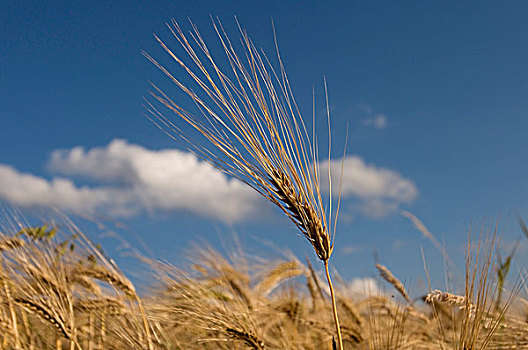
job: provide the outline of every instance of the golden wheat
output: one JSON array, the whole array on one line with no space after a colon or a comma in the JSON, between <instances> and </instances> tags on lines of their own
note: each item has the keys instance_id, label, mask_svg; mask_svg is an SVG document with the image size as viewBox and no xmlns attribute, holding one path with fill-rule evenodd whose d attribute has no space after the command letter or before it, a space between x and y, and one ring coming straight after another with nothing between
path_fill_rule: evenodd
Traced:
<instances>
[{"instance_id":1,"label":"golden wheat","mask_svg":"<svg viewBox=\"0 0 528 350\"><path fill-rule=\"evenodd\" d=\"M403 297L408 303L412 303L407 292L402 282L392 274L392 272L385 266L378 263L374 265L378 270L382 278L393 286Z\"/></svg>"},{"instance_id":2,"label":"golden wheat","mask_svg":"<svg viewBox=\"0 0 528 350\"><path fill-rule=\"evenodd\" d=\"M81 237L76 243L80 250L60 252L61 237L47 240L34 240L27 237L21 247L0 252L1 281L5 287L0 288L0 348L5 349L37 349L48 350L62 348L93 350L100 349L186 349L190 350L235 349L328 349L335 334L330 306L320 303L316 309L311 307L314 300L325 298L326 294L315 286L317 274L294 259L287 261L270 261L238 252L227 258L212 250L194 251L194 260L189 259L194 268L180 269L170 265L152 262L154 270L160 276L160 283L149 293L131 298L136 288L105 255L96 253ZM490 274L495 272L492 245L470 243L476 249L466 257L465 293L460 295L439 290L430 291L423 300L434 308L385 296L358 297L350 299L343 283L339 285L339 305L343 346L347 349L360 350L385 349L452 350L477 349L481 350L524 349L528 343L525 304L509 310L516 295L517 285L513 285L509 298L497 309L496 279ZM76 286L78 276L100 285L97 294L89 288ZM312 286L311 292L298 277L304 274ZM117 289L103 288L102 283L108 283ZM84 273L91 268L95 273Z\"/></svg>"},{"instance_id":3,"label":"golden wheat","mask_svg":"<svg viewBox=\"0 0 528 350\"><path fill-rule=\"evenodd\" d=\"M152 95L154 100L162 104L191 126L209 142L209 147L190 142L188 137L150 101L147 107L154 123L172 137L189 142L194 152L221 170L247 184L282 210L309 241L318 257L324 264L332 301L335 326L340 350L342 345L334 292L327 263L332 255L338 209L332 224L332 201L330 188L329 210L328 218L322 198L316 144L315 140L310 141L303 121L297 109L285 71L279 56L279 69L275 70L256 48L245 32L241 29L243 52L249 62L245 65L223 29L219 21L213 23L230 66L232 77L220 69L197 29L194 25L189 39L177 23L173 21L168 27L183 49L190 60L188 64L156 36L161 46L196 84L199 92L188 86L149 55L144 54L186 94L196 103L203 115L203 121L177 104L156 86Z\"/></svg>"},{"instance_id":4,"label":"golden wheat","mask_svg":"<svg viewBox=\"0 0 528 350\"><path fill-rule=\"evenodd\" d=\"M53 312L41 303L33 300L21 298L15 298L15 302L25 308L32 313L38 316L47 322L48 322L56 328L58 332L68 339L71 339L71 335L65 324L64 320L57 313Z\"/></svg>"},{"instance_id":5,"label":"golden wheat","mask_svg":"<svg viewBox=\"0 0 528 350\"><path fill-rule=\"evenodd\" d=\"M234 329L235 328L226 328L225 330L227 334L231 336L236 339L240 339L241 340L254 349L260 350L264 350L265 348L264 342L259 339L255 334Z\"/></svg>"},{"instance_id":6,"label":"golden wheat","mask_svg":"<svg viewBox=\"0 0 528 350\"><path fill-rule=\"evenodd\" d=\"M89 267L83 266L79 266L75 269L74 273L81 276L90 277L102 281L106 282L122 291L122 292L131 297L135 297L136 295L135 287L133 285L129 280L113 271L108 269L103 266L96 266L98 265Z\"/></svg>"}]
</instances>

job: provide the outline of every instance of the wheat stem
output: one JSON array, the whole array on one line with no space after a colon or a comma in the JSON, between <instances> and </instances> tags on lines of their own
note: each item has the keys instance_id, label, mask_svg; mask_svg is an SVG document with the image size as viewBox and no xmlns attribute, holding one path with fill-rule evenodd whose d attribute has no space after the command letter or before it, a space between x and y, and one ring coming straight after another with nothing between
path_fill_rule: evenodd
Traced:
<instances>
[{"instance_id":1,"label":"wheat stem","mask_svg":"<svg viewBox=\"0 0 528 350\"><path fill-rule=\"evenodd\" d=\"M94 340L95 337L94 334L95 329L94 324L94 317L90 312L89 316L89 320L88 337L88 350L93 350Z\"/></svg>"},{"instance_id":2,"label":"wheat stem","mask_svg":"<svg viewBox=\"0 0 528 350\"><path fill-rule=\"evenodd\" d=\"M98 349L103 350L106 342L106 312L103 312L103 313L101 316L100 336L99 342L100 341Z\"/></svg>"},{"instance_id":3,"label":"wheat stem","mask_svg":"<svg viewBox=\"0 0 528 350\"><path fill-rule=\"evenodd\" d=\"M10 290L9 284L6 277L6 279L4 279L4 287L7 299L13 330L13 332L15 336L15 349L21 349L20 337L19 334L16 315L13 304L12 297Z\"/></svg>"},{"instance_id":4,"label":"wheat stem","mask_svg":"<svg viewBox=\"0 0 528 350\"><path fill-rule=\"evenodd\" d=\"M331 280L328 265L328 261L327 259L324 263L326 275L330 291L332 303L334 321L337 334L337 341L339 345L339 350L343 350L342 338L339 323L336 304L334 290Z\"/></svg>"},{"instance_id":5,"label":"wheat stem","mask_svg":"<svg viewBox=\"0 0 528 350\"><path fill-rule=\"evenodd\" d=\"M150 326L148 322L144 308L142 302L139 297L139 296L136 295L136 299L140 312L145 332L148 350L153 350L152 343L150 330Z\"/></svg>"}]
</instances>

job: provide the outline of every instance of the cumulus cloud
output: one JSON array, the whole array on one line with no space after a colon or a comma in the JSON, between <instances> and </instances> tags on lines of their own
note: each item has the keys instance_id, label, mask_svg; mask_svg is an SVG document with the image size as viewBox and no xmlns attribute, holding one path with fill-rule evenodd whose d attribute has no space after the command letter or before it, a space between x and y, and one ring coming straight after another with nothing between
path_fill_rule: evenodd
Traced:
<instances>
[{"instance_id":1,"label":"cumulus cloud","mask_svg":"<svg viewBox=\"0 0 528 350\"><path fill-rule=\"evenodd\" d=\"M0 198L20 206L26 207L31 206L53 206L79 212L92 212L96 207L101 208L107 207L112 213L119 214L123 214L128 213L130 209L126 204L131 200L130 195L117 189L107 188L98 188L94 189L86 187L77 187L71 180L58 177L49 180L30 174L22 173L11 167L0 164Z\"/></svg>"},{"instance_id":2,"label":"cumulus cloud","mask_svg":"<svg viewBox=\"0 0 528 350\"><path fill-rule=\"evenodd\" d=\"M12 167L0 164L0 198L20 206L54 206L68 211L88 213L102 212L122 216L133 215L143 211L149 212L182 210L215 218L228 222L243 220L257 214L262 203L254 191L236 179L230 178L206 162L200 160L194 154L173 149L151 150L116 138L106 146L87 149L80 147L53 151L46 167L57 176L50 179L20 172ZM416 198L418 191L415 185L395 171L367 164L357 156L345 157L342 196L351 198L352 208L370 217L379 218L398 209L401 203L408 203ZM324 179L329 166L334 175L341 172L341 159L321 162L322 184L328 181ZM76 184L72 179L82 180L90 186ZM336 195L338 191L337 184L333 189Z\"/></svg>"},{"instance_id":3,"label":"cumulus cloud","mask_svg":"<svg viewBox=\"0 0 528 350\"><path fill-rule=\"evenodd\" d=\"M329 163L327 160L321 163L321 171L323 183L328 183L327 175L329 166L331 172L334 176L341 173L341 168L343 164L343 175L341 193L343 198L350 196L360 200L354 205L354 209L361 211L365 215L376 218L382 217L397 210L401 203L410 203L418 196L418 190L415 184L401 175L396 171L368 164L361 158L357 156L349 156L344 159L331 160ZM339 191L338 180L334 179L332 191L334 195L338 195Z\"/></svg>"},{"instance_id":4,"label":"cumulus cloud","mask_svg":"<svg viewBox=\"0 0 528 350\"><path fill-rule=\"evenodd\" d=\"M378 114L371 116L368 117L363 120L363 125L370 126L371 126L377 129L382 129L386 128L388 123L386 115L382 114L383 113L378 113Z\"/></svg>"},{"instance_id":5,"label":"cumulus cloud","mask_svg":"<svg viewBox=\"0 0 528 350\"><path fill-rule=\"evenodd\" d=\"M0 197L21 206L40 205L51 205L68 210L82 212L108 211L114 214L129 215L142 210L152 211L159 210L185 210L218 218L225 221L234 221L241 220L257 212L257 196L251 189L234 179L229 178L209 164L200 160L193 154L172 149L155 151L117 139L106 146L87 150L82 147L54 151L48 164L50 170L63 176L76 176L94 180L98 185L91 187L78 187L69 179L58 177L49 180L29 174L23 174L7 166L0 166Z\"/></svg>"}]
</instances>

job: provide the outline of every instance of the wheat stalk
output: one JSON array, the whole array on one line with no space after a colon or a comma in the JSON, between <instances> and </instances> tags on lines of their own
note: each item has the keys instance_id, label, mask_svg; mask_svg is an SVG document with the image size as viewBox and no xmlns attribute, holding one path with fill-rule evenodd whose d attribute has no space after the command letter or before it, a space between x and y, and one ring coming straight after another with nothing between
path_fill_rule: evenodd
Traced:
<instances>
[{"instance_id":1,"label":"wheat stalk","mask_svg":"<svg viewBox=\"0 0 528 350\"><path fill-rule=\"evenodd\" d=\"M103 266L98 265L87 267L80 265L76 268L78 274L100 280L108 283L120 290L126 295L136 301L141 315L146 336L148 349L152 349L150 324L149 325L142 301L137 294L134 285L125 277L115 271L112 271Z\"/></svg>"},{"instance_id":2,"label":"wheat stalk","mask_svg":"<svg viewBox=\"0 0 528 350\"><path fill-rule=\"evenodd\" d=\"M395 288L403 297L407 302L407 303L411 303L411 301L407 292L403 284L398 278L394 276L390 270L385 266L378 263L374 266L378 269L381 277Z\"/></svg>"},{"instance_id":3,"label":"wheat stalk","mask_svg":"<svg viewBox=\"0 0 528 350\"><path fill-rule=\"evenodd\" d=\"M268 273L255 287L259 294L266 295L270 293L278 285L283 281L290 278L294 277L299 276L305 273L305 268L304 270L296 260L284 262L278 265L270 271Z\"/></svg>"},{"instance_id":4,"label":"wheat stalk","mask_svg":"<svg viewBox=\"0 0 528 350\"><path fill-rule=\"evenodd\" d=\"M354 305L349 301L345 299L343 299L339 301L339 303L342 307L347 312L354 322L356 325L361 326L363 322L363 318L360 314L356 309Z\"/></svg>"},{"instance_id":5,"label":"wheat stalk","mask_svg":"<svg viewBox=\"0 0 528 350\"><path fill-rule=\"evenodd\" d=\"M90 277L86 276L80 275L76 273L77 269L72 269L73 274L72 272L71 274L67 276L68 282L72 285L77 285L81 287L85 290L95 294L101 294L101 290L98 284L91 279Z\"/></svg>"},{"instance_id":6,"label":"wheat stalk","mask_svg":"<svg viewBox=\"0 0 528 350\"><path fill-rule=\"evenodd\" d=\"M196 105L202 113L202 118L197 117L176 103L160 89L154 86L153 98L176 114L206 139L212 147L200 146L192 142L171 120L158 110L153 101L147 101L147 107L152 121L171 137L185 140L195 153L226 173L247 184L282 210L297 227L313 247L318 258L324 263L326 275L331 294L334 318L340 349L342 344L334 292L327 263L332 255L338 209L332 223L332 201L330 188L329 210L325 211L321 192L317 145L315 140L311 141L294 99L291 88L278 52L279 68L275 70L264 54L259 52L245 31L241 29L241 40L247 64L241 59L219 21L212 21L231 68L231 78L218 67L204 40L194 25L189 38L174 20L168 27L181 46L192 63L188 64L171 50L163 41L156 37L162 47L198 86L197 93L149 55L144 55L176 84Z\"/></svg>"},{"instance_id":7,"label":"wheat stalk","mask_svg":"<svg viewBox=\"0 0 528 350\"><path fill-rule=\"evenodd\" d=\"M15 302L29 311L34 314L51 324L59 333L67 339L72 339L71 335L65 324L64 320L57 314L51 311L46 307L40 303L29 299L23 298L15 298Z\"/></svg>"},{"instance_id":8,"label":"wheat stalk","mask_svg":"<svg viewBox=\"0 0 528 350\"><path fill-rule=\"evenodd\" d=\"M3 284L6 297L11 318L11 324L15 338L15 347L20 349L20 337L18 329L16 314L13 305L13 298L11 293L11 289L8 278L0 275L0 281L1 279ZM4 272L0 265L0 272Z\"/></svg>"},{"instance_id":9,"label":"wheat stalk","mask_svg":"<svg viewBox=\"0 0 528 350\"><path fill-rule=\"evenodd\" d=\"M95 299L91 298L89 299L79 300L74 304L74 308L80 311L86 312L90 312L96 310L104 310L106 314L113 315L117 315L122 314L126 312L125 307L122 302L116 299L112 298L99 298Z\"/></svg>"},{"instance_id":10,"label":"wheat stalk","mask_svg":"<svg viewBox=\"0 0 528 350\"><path fill-rule=\"evenodd\" d=\"M136 298L136 293L135 288L129 280L122 276L102 266L97 265L89 267L79 265L74 271L74 275L81 276L90 277L102 281L106 282L118 289L128 296L132 298ZM77 277L76 282L79 280Z\"/></svg>"}]
</instances>

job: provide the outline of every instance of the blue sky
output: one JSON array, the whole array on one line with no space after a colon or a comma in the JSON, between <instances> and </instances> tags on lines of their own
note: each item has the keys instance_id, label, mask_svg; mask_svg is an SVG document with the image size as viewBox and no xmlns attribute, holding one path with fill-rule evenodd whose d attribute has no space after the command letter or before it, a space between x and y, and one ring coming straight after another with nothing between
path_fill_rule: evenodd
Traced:
<instances>
[{"instance_id":1,"label":"blue sky","mask_svg":"<svg viewBox=\"0 0 528 350\"><path fill-rule=\"evenodd\" d=\"M142 54L142 50L168 63L152 34L156 33L175 48L165 24L173 17L188 30L188 17L198 26L207 42L217 46L209 15L218 15L233 38L237 36L234 14L256 44L273 56L274 45L271 18L275 23L281 55L302 114L311 117L313 86L317 94L318 114L324 126L323 76L328 84L335 150L342 149L347 123L349 128L347 189L332 262L346 279L373 274L373 251L404 280L416 282L423 276L420 248L423 244L436 277L442 278L441 255L400 211L405 210L419 217L454 256L460 256L470 225L476 229L499 220L506 244L521 236L515 216L528 217L527 191L528 109L528 6L527 2L459 1L455 2L245 1L113 1L28 1L4 3L0 16L0 50L0 199L23 209L56 203L66 212L112 217L126 226L119 234L132 241L144 240L154 256L177 262L192 242L205 240L216 246L235 231L250 252L266 240L281 248L288 247L301 257L314 253L282 214L238 184L191 158L182 146L166 137L144 117L143 97L149 92L149 80L158 84L183 103L189 103ZM230 208L244 209L254 219L242 221L226 212L218 198L228 198ZM88 231L98 231L86 223ZM217 217L230 217L229 223ZM192 177L192 184L181 182Z\"/></svg>"}]
</instances>

